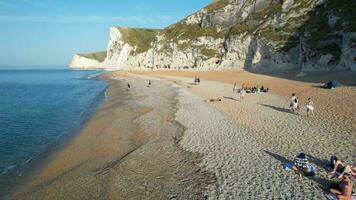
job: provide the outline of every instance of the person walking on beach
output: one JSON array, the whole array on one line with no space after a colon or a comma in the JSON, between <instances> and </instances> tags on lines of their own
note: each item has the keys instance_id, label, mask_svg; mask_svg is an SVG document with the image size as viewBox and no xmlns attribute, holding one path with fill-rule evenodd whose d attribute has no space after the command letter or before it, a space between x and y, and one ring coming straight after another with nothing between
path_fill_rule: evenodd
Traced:
<instances>
[{"instance_id":1,"label":"person walking on beach","mask_svg":"<svg viewBox=\"0 0 356 200\"><path fill-rule=\"evenodd\" d=\"M149 79L148 83L148 87L150 87L152 83L151 82Z\"/></svg>"},{"instance_id":2,"label":"person walking on beach","mask_svg":"<svg viewBox=\"0 0 356 200\"><path fill-rule=\"evenodd\" d=\"M241 88L240 91L240 98L243 100L246 92L244 88Z\"/></svg>"},{"instance_id":3,"label":"person walking on beach","mask_svg":"<svg viewBox=\"0 0 356 200\"><path fill-rule=\"evenodd\" d=\"M307 116L309 116L309 112L311 112L311 114L313 114L314 106L313 102L312 102L311 98L308 98L308 103L306 107L307 109Z\"/></svg>"},{"instance_id":4,"label":"person walking on beach","mask_svg":"<svg viewBox=\"0 0 356 200\"><path fill-rule=\"evenodd\" d=\"M296 113L297 112L298 104L298 100L295 94L296 93L292 93L292 96L290 106L292 110L293 113Z\"/></svg>"},{"instance_id":5,"label":"person walking on beach","mask_svg":"<svg viewBox=\"0 0 356 200\"><path fill-rule=\"evenodd\" d=\"M129 89L131 87L129 83L128 82L127 86Z\"/></svg>"}]
</instances>

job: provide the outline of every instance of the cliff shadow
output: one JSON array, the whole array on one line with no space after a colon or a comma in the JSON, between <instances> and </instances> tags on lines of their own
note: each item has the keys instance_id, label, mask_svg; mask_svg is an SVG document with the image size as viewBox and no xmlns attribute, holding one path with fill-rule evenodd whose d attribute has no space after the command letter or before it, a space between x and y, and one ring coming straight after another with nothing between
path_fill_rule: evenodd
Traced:
<instances>
[{"instance_id":1,"label":"cliff shadow","mask_svg":"<svg viewBox=\"0 0 356 200\"><path fill-rule=\"evenodd\" d=\"M321 55L333 55L323 67L326 69L335 69L341 63L342 49L340 45L343 43L342 33L346 30L351 32L356 30L356 15L354 11L356 8L356 1L340 0L341 1L330 0L322 3L314 7L314 9L297 19L289 19L285 26L276 28L271 25L261 28L252 36L253 38L250 42L246 59L243 66L244 70L253 73L266 75L285 79L311 83L321 84L331 80L337 80L346 86L354 86L356 83L356 72L352 72L348 69L343 71L321 71L305 72L306 76L296 77L297 74L300 73L307 60L312 61L308 63L312 68L317 62ZM271 62L264 67L262 61L255 63L254 57L256 54L257 38L270 38L279 41L283 41L281 46L274 50L279 53L288 54L293 47L296 51L293 61L288 59L282 63ZM282 12L283 1L272 0L270 6L261 11L251 13L255 16L268 14L278 18ZM279 70L272 65L288 65L288 63L298 66L290 70ZM260 55L264 58L268 58L272 61L273 52L268 55ZM272 12L271 7L279 11L272 13ZM285 36L285 31L289 31L289 36ZM295 6L289 10L297 9ZM356 61L356 56L353 60Z\"/></svg>"}]
</instances>

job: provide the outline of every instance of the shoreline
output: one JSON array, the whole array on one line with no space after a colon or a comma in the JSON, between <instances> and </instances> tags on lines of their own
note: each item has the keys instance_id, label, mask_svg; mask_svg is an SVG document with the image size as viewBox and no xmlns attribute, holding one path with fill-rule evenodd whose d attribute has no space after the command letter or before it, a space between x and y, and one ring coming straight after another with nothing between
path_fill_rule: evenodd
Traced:
<instances>
[{"instance_id":1,"label":"shoreline","mask_svg":"<svg viewBox=\"0 0 356 200\"><path fill-rule=\"evenodd\" d=\"M29 185L23 190L15 195L13 199L66 199L73 195L82 199L99 197L122 198L127 195L136 194L137 198L147 196L149 190L151 197L162 199L169 197L183 197L187 198L197 196L202 197L203 189L209 180L213 179L211 175L201 170L197 165L199 161L199 156L195 154L186 152L179 147L175 145L184 129L174 119L176 95L171 86L167 84L152 85L152 90L159 90L164 94L157 98L147 90L145 79L134 77L124 77L119 80L107 80L110 84L107 99L96 114L89 121L78 135L71 140L70 144L60 151ZM126 91L126 80L134 81L134 84L141 84L133 87L130 91ZM134 174L126 171L131 164L140 173ZM138 186L129 187L132 191L127 193L127 187L130 183ZM160 107L160 102L165 102L164 108ZM157 187L161 187L158 191L150 190ZM146 188L137 187L144 184ZM129 171L135 170L131 166ZM154 163L151 158L156 159Z\"/></svg>"},{"instance_id":2,"label":"shoreline","mask_svg":"<svg viewBox=\"0 0 356 200\"><path fill-rule=\"evenodd\" d=\"M70 133L62 137L50 144L46 150L36 157L32 158L28 165L21 173L22 174L18 181L16 181L9 191L3 194L2 198L7 199L11 199L14 195L23 190L29 185L30 185L32 181L37 175L39 173L44 170L47 165L54 160L57 155L62 151L70 144L72 140L78 136L86 125L96 114L104 104L106 100L105 94L108 90L109 84L108 85L103 93L98 95L99 100L93 102L94 107L87 111L88 112L84 119L83 123L78 127ZM99 75L94 75L96 76L92 78L97 78ZM107 82L104 78L100 80Z\"/></svg>"},{"instance_id":3,"label":"shoreline","mask_svg":"<svg viewBox=\"0 0 356 200\"><path fill-rule=\"evenodd\" d=\"M318 112L310 118L300 115L293 115L285 110L288 105L288 99L276 84L282 84L279 79L248 74L242 76L252 82L267 81L272 88L272 92L265 94L248 94L243 101L237 95L232 93L231 74L223 74L223 79L208 80L201 76L201 85L193 85L192 78L197 72L186 73L185 76L164 72L138 72L134 74L120 71L104 74L103 78L109 79L117 93L108 90L108 100L91 120L88 125L56 159L42 172L41 177L49 180L40 180L31 188L16 198L25 197L31 199L66 199L65 193L86 199L90 194L92 198L103 196L115 199L138 199L142 198L171 199L191 198L198 199L290 198L307 199L313 198L326 199L326 189L333 181L325 171L329 156L336 154L343 160L349 162L355 162L355 150L354 143L356 131L353 112L356 108L349 100L356 94L354 87L345 87L335 90L324 90L312 87L313 83L301 83L286 80L282 81L284 88L290 91L303 89L305 94L313 93L317 101L323 103L323 95L328 94L331 101L343 92L341 104L351 110L344 112L333 113L338 107L332 107L326 112ZM300 151L305 151L310 159L318 168L317 178L299 178L283 170L282 164L291 160ZM80 157L72 157L74 150L79 148L81 153ZM91 151L89 146L79 147L89 142L97 150ZM213 102L205 101L212 98L221 98L222 102ZM93 154L82 162L78 161L87 155L86 150ZM102 142L99 137L105 137L98 132L109 134ZM78 186L88 194L77 192ZM91 127L93 123L100 124L100 120L103 125ZM338 143L333 142L335 138L342 138ZM63 174L54 171L66 169ZM152 81L152 86L148 87L148 79ZM131 83L131 88L127 90L127 83ZM96 139L88 138L88 132ZM321 104L316 108L320 109L326 105ZM62 165L69 160L74 163ZM332 121L332 116L339 116ZM66 183L72 186L65 188Z\"/></svg>"}]
</instances>

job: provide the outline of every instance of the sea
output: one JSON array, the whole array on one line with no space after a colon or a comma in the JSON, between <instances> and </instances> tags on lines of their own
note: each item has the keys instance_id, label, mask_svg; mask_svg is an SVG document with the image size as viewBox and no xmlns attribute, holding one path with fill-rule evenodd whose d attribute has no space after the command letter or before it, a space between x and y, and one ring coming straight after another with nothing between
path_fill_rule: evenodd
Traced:
<instances>
[{"instance_id":1,"label":"sea","mask_svg":"<svg viewBox=\"0 0 356 200\"><path fill-rule=\"evenodd\" d=\"M59 146L68 141L80 131L86 121L94 114L105 98L105 93L108 86L106 82L97 77L102 71L78 71L62 69L58 70L14 70L6 69L0 71L0 197L10 191L21 182L31 168L54 149Z\"/></svg>"}]
</instances>

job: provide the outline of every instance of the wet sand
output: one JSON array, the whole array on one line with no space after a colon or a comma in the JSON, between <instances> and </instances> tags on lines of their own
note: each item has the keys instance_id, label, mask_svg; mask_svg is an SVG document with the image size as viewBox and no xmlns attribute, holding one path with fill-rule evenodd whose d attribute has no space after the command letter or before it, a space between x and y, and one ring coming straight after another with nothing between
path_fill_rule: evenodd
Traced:
<instances>
[{"instance_id":1,"label":"wet sand","mask_svg":"<svg viewBox=\"0 0 356 200\"><path fill-rule=\"evenodd\" d=\"M52 161L21 191L15 194L13 199L202 199L204 190L207 184L215 181L212 173L204 172L198 165L201 158L200 154L187 152L177 145L184 131L184 127L176 121L174 116L176 109L176 91L168 84L160 84L156 82L151 87L147 87L147 80L142 78L121 76L118 80L109 79L110 86L107 94L108 98L98 112L87 124L81 133L65 148L56 154ZM127 91L127 82L131 83L132 87Z\"/></svg>"}]
</instances>

